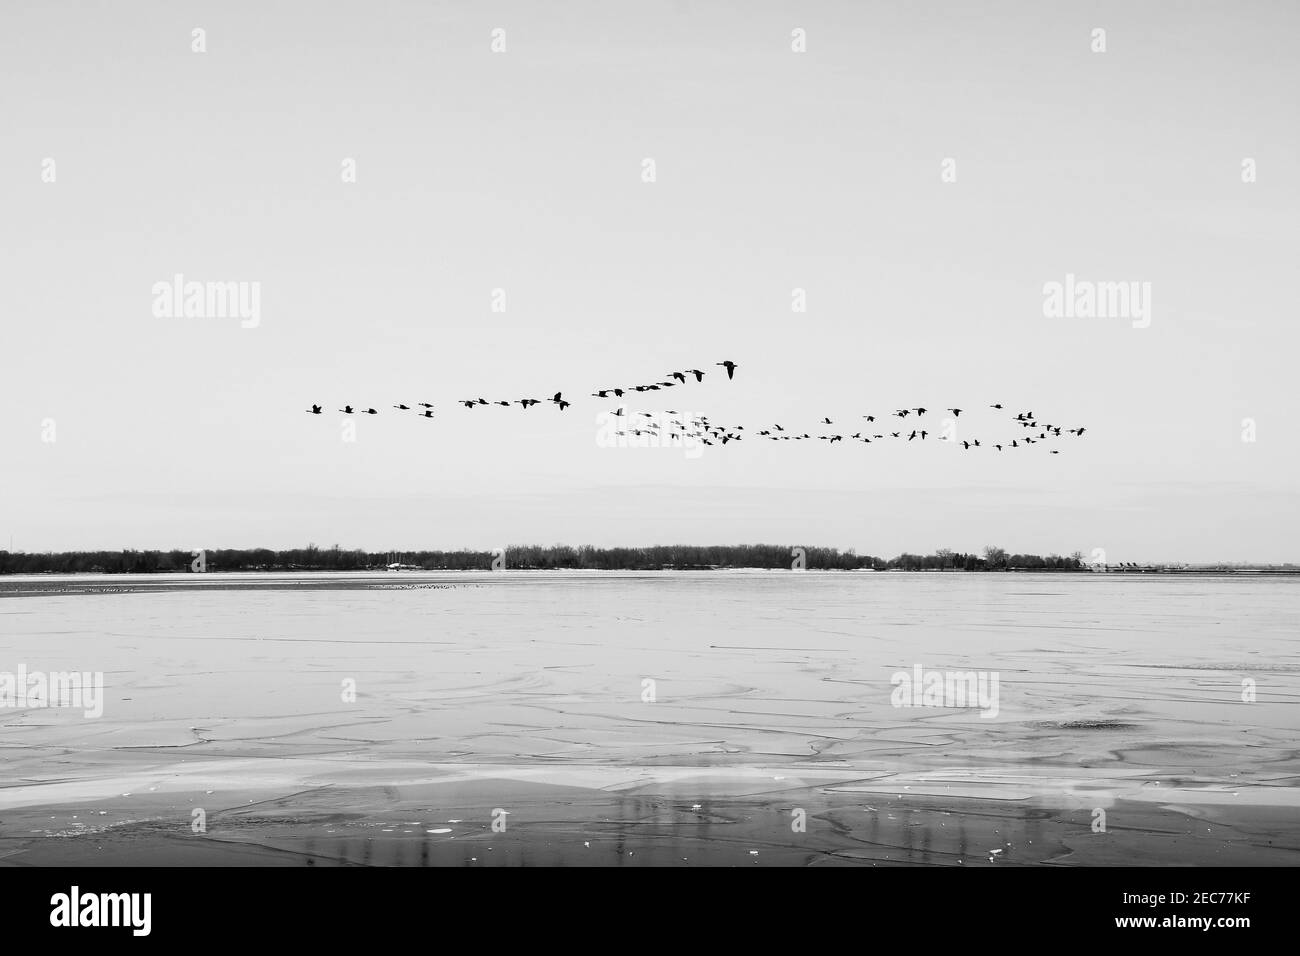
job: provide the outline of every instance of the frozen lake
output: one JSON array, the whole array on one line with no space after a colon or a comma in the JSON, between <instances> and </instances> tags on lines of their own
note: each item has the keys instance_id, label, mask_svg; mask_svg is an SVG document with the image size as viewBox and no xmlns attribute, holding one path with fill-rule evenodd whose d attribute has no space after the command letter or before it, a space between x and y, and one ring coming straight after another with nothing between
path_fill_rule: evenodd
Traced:
<instances>
[{"instance_id":1,"label":"frozen lake","mask_svg":"<svg viewBox=\"0 0 1300 956\"><path fill-rule=\"evenodd\" d=\"M736 572L512 572L0 578L0 672L103 672L102 715L39 701L0 708L0 863L172 862L465 864L500 863L919 863L970 865L1031 863L1300 864L1300 650L1300 579L1262 575L1208 576ZM895 675L979 674L985 699L926 698L898 686Z\"/></svg>"}]
</instances>

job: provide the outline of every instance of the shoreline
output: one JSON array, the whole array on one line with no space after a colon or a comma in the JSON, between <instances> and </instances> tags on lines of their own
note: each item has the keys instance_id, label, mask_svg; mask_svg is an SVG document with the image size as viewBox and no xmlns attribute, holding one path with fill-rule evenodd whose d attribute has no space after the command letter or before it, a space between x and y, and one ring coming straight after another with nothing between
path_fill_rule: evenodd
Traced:
<instances>
[{"instance_id":1,"label":"shoreline","mask_svg":"<svg viewBox=\"0 0 1300 956\"><path fill-rule=\"evenodd\" d=\"M532 566L495 569L442 567L397 569L380 567L345 569L279 567L254 569L212 569L202 572L174 571L80 571L0 572L0 581L55 578L161 578L184 579L206 576L298 576L403 575L438 574L459 575L529 573L562 575L591 574L728 573L816 574L931 575L994 575L1074 576L1103 575L1228 575L1239 574L1293 576L1300 575L1300 567L1195 567L1185 568L1150 566L1067 569L1039 569L1029 568L968 570L952 568L947 569L803 568L752 566L675 566L632 568L561 568Z\"/></svg>"},{"instance_id":2,"label":"shoreline","mask_svg":"<svg viewBox=\"0 0 1300 956\"><path fill-rule=\"evenodd\" d=\"M1069 866L1215 865L1294 866L1300 863L1300 837L1291 826L1300 794L1293 787L1162 787L1142 774L1120 783L1098 779L966 771L900 773L845 766L654 766L437 763L367 759L356 753L344 761L309 757L248 761L244 768L203 760L66 784L26 783L0 790L0 866L88 865L487 866L513 865L732 866L774 865ZM204 810L201 832L194 825L197 810Z\"/></svg>"}]
</instances>

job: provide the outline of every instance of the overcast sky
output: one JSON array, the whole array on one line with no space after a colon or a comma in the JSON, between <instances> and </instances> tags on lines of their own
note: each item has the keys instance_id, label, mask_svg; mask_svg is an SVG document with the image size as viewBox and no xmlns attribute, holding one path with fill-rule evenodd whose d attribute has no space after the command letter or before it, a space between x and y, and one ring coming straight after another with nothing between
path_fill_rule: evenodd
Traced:
<instances>
[{"instance_id":1,"label":"overcast sky","mask_svg":"<svg viewBox=\"0 0 1300 956\"><path fill-rule=\"evenodd\" d=\"M52 4L14 1L0 7L0 315L0 548L244 547L489 548L511 543L615 544L785 542L884 554L996 544L1023 553L1104 549L1109 560L1300 560L1300 433L1297 429L1297 7L1289 2L1146 4L739 2ZM598 448L596 386L661 381L665 372L694 366L710 374L629 410L678 409L756 430L777 422L801 431L903 406L962 407L961 436L984 439L978 452L938 443L739 442L689 458L678 450ZM260 321L155 316L153 286L180 273L189 280L260 282ZM1079 280L1151 283L1149 326L1127 317L1045 317L1044 283ZM996 402L1087 433L1084 438L1000 455L986 445L1021 432L985 407ZM562 389L573 407L462 409L456 399L545 397ZM337 409L346 403L381 409L344 442ZM436 402L434 423L391 410L390 405ZM807 312L792 312L793 289L806 289ZM505 289L506 312L491 311L493 289ZM712 364L739 362L734 382Z\"/></svg>"}]
</instances>

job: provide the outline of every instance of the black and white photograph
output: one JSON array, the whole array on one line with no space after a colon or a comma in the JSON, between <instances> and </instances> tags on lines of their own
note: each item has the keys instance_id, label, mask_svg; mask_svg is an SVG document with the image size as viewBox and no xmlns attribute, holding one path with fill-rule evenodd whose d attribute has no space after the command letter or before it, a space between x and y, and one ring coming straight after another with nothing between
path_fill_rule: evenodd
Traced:
<instances>
[{"instance_id":1,"label":"black and white photograph","mask_svg":"<svg viewBox=\"0 0 1300 956\"><path fill-rule=\"evenodd\" d=\"M447 869L546 869L511 881L533 894L761 892L778 901L815 883L860 901L888 886L900 919L927 921L952 897L999 919L1031 920L1053 905L1054 934L1243 945L1264 927L1259 881L1300 863L1300 453L1295 296L1300 241L1300 5L1279 1L816 0L100 2L6 0L0 7L0 382L0 893L21 925L50 938L200 940L206 932L180 896L278 893L285 914L316 893L315 914L274 931L330 939L328 913L375 891L434 916L440 892L491 894L507 874L454 876Z\"/></svg>"}]
</instances>

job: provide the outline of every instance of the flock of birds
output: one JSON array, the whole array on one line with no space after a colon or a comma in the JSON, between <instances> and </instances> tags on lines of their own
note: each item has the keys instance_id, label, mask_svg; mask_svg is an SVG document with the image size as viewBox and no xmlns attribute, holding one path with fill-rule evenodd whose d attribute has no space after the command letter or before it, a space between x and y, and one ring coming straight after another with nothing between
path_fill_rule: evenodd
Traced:
<instances>
[{"instance_id":1,"label":"flock of birds","mask_svg":"<svg viewBox=\"0 0 1300 956\"><path fill-rule=\"evenodd\" d=\"M1016 413L1011 420L1022 428L1021 434L1008 441L986 443L977 438L955 439L926 427L922 420L931 411L924 407L897 408L884 419L898 418L900 425L878 423L876 414L864 414L826 435L792 431L777 423L751 433L756 437L776 441L822 440L830 443L856 441L869 444L877 441L896 440L907 442L932 439L961 445L964 451L992 446L999 453L1061 438L1063 434L1081 437L1087 432L1084 426L1069 428L1040 420L1032 410ZM726 444L746 438L744 426L714 423L706 416L691 416L669 409L661 413L643 412L631 414L623 404L610 413L611 417L628 418L628 425L613 432L618 436L652 437L671 442L698 441L705 445ZM704 380L705 371L696 368L667 372L663 380L647 384L597 388L590 397L605 399L658 391ZM561 412L573 404L558 391L548 399L528 398L492 401L481 397L457 400L456 404L472 409L482 406L520 407L524 409L549 401ZM415 405L394 404L394 410L415 411L418 417L434 419L435 404L421 401ZM378 409L346 405L338 410L344 414L378 415ZM731 360L714 363L725 370L729 381L740 366ZM952 407L946 409L956 421L966 409ZM316 415L323 414L322 406L314 403L306 412ZM825 415L818 424L832 427L838 423ZM1001 402L987 406L993 410L1005 410ZM1060 454L1059 450L1051 449L1049 454ZM849 426L858 429L849 434Z\"/></svg>"}]
</instances>

